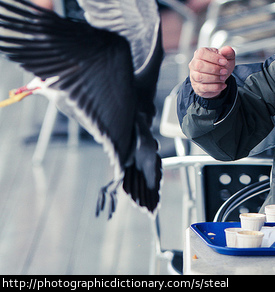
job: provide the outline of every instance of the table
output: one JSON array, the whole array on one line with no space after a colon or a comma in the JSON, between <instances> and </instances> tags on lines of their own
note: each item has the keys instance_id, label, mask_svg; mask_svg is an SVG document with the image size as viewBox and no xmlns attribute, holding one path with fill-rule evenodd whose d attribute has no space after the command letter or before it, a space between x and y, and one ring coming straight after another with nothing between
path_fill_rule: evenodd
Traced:
<instances>
[{"instance_id":1,"label":"table","mask_svg":"<svg viewBox=\"0 0 275 292\"><path fill-rule=\"evenodd\" d=\"M218 253L208 246L196 235L192 229L188 228L186 231L184 243L184 274L187 275L275 275L275 256L241 256L223 255Z\"/></svg>"}]
</instances>

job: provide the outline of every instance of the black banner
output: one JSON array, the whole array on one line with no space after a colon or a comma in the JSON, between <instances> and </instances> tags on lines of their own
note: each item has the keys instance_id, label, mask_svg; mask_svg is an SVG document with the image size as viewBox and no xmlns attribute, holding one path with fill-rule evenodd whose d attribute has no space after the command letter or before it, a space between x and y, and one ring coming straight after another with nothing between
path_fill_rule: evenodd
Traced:
<instances>
[{"instance_id":1,"label":"black banner","mask_svg":"<svg viewBox=\"0 0 275 292\"><path fill-rule=\"evenodd\" d=\"M176 288L184 289L188 291L193 290L201 290L207 288L232 289L245 287L246 289L251 288L260 282L264 281L266 285L270 282L270 285L274 280L274 276L207 276L209 275L201 276L149 276L99 276L50 276L52 275L38 276L12 276L6 275L8 276L1 276L0 282L2 287L6 290L17 291L42 291L55 289L67 291L90 291L94 289L107 288L151 288L160 291L171 288L175 289Z\"/></svg>"}]
</instances>

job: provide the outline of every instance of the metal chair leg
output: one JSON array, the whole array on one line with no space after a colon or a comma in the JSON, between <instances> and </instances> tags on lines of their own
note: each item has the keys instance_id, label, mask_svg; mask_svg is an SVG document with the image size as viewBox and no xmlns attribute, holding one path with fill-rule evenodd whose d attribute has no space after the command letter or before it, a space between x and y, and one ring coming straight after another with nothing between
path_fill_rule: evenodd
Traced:
<instances>
[{"instance_id":1,"label":"metal chair leg","mask_svg":"<svg viewBox=\"0 0 275 292\"><path fill-rule=\"evenodd\" d=\"M37 144L32 160L33 164L37 165L42 163L44 159L45 155L50 139L51 135L56 119L58 111L53 101L50 101L48 106L42 126L39 136Z\"/></svg>"}]
</instances>

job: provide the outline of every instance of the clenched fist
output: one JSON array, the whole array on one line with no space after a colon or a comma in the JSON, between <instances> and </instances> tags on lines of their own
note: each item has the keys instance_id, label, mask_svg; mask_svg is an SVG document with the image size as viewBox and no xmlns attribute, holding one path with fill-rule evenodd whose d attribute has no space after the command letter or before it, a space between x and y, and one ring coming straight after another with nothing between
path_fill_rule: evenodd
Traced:
<instances>
[{"instance_id":1,"label":"clenched fist","mask_svg":"<svg viewBox=\"0 0 275 292\"><path fill-rule=\"evenodd\" d=\"M230 46L226 46L218 50L214 48L201 48L197 50L194 54L194 56L189 65L190 73L190 78L192 86L195 92L200 96L206 98L214 98L218 96L227 86L225 82L228 77L230 76L234 69L235 65L235 52Z\"/></svg>"}]
</instances>

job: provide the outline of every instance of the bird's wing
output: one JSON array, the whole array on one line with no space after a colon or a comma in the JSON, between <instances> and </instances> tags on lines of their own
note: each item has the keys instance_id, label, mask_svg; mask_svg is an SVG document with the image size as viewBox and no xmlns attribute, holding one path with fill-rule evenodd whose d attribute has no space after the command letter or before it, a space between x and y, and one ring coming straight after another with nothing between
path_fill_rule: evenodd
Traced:
<instances>
[{"instance_id":1,"label":"bird's wing","mask_svg":"<svg viewBox=\"0 0 275 292\"><path fill-rule=\"evenodd\" d=\"M160 21L156 0L131 0L133 1L125 0L78 0L79 4L85 11L85 17L92 26L115 32L127 38L130 44L133 58L135 73L141 72L147 65L152 56L157 42L159 29Z\"/></svg>"},{"instance_id":2,"label":"bird's wing","mask_svg":"<svg viewBox=\"0 0 275 292\"><path fill-rule=\"evenodd\" d=\"M157 154L157 146L149 128L147 111L142 109L141 102L137 96L136 84L130 46L127 40L120 35L106 30L91 27L88 23L77 22L59 17L55 13L36 6L25 0L9 0L9 3L0 0L0 52L4 53L10 60L20 63L22 67L43 79L57 76L58 80L51 86L69 93L66 98L61 98L58 104L60 110L72 116L105 147L109 154L123 174L123 187L136 203L153 213L159 204L159 191L161 175L160 158ZM105 201L105 194L99 197L97 212L101 209ZM114 209L114 200L116 188L111 194L111 202L110 217Z\"/></svg>"},{"instance_id":3,"label":"bird's wing","mask_svg":"<svg viewBox=\"0 0 275 292\"><path fill-rule=\"evenodd\" d=\"M20 63L22 67L43 79L58 76L59 80L53 85L68 92L69 97L59 104L60 109L74 116L92 135L100 141L119 162L120 166L126 163L134 138L133 132L136 110L137 99L133 90L133 70L131 54L128 42L122 37L116 34L94 28L87 23L76 22L61 18L53 12L42 9L24 0L13 0L14 5L0 1L1 12L0 19L0 27L5 30L5 34L1 33L0 38L1 44L0 49L9 59ZM9 31L19 34L13 37Z\"/></svg>"}]
</instances>

